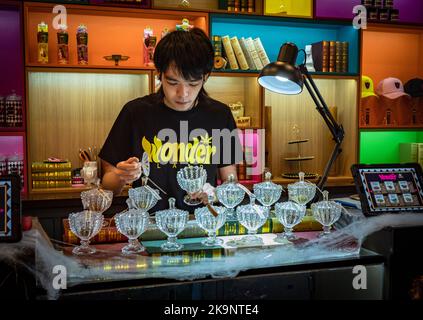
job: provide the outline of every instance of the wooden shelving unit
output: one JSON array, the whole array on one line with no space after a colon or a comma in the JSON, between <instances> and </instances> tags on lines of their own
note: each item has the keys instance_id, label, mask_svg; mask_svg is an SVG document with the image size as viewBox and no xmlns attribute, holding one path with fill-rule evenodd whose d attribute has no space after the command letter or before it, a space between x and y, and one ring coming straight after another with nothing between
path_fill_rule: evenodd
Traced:
<instances>
[{"instance_id":1,"label":"wooden shelving unit","mask_svg":"<svg viewBox=\"0 0 423 320\"><path fill-rule=\"evenodd\" d=\"M404 20L397 23L370 23L367 30L357 31L352 28L350 4L341 2L332 5L331 0L311 0L285 1L290 8L286 14L271 12L280 1L255 1L255 12L230 12L218 8L219 0L190 0L188 8L179 6L180 0L155 0L143 2L143 7L133 4L111 3L101 0L86 0L84 4L67 4L70 60L69 66L57 64L55 30L51 27L53 3L33 2L15 3L23 12L24 38L22 42L24 76L26 122L23 128L2 128L0 135L23 134L27 141L26 162L38 161L52 155L70 159L76 168L80 166L76 151L81 147L95 144L100 147L123 104L129 100L155 91L155 68L143 66L142 37L144 27L151 26L159 38L164 27L171 28L186 18L194 25L203 29L209 36L226 34L241 37L260 37L271 61L275 61L281 44L288 41L296 43L299 48L321 40L349 41L349 73L311 73L329 107L336 107L338 123L342 124L346 133L342 152L330 174L327 185L351 185L350 165L359 161L361 152L365 152L367 144L360 142L363 133L390 131L421 131L423 125L360 126L360 87L361 75L372 76L375 83L388 76L395 76L404 81L413 76L423 76L423 23L419 25L413 12L406 12L404 6L417 0L404 0L401 4ZM290 128L295 124L300 126L304 137L312 137L309 146L304 146L303 154L313 154L316 159L308 161L304 170L321 174L332 149L331 136L317 112L307 92L291 97L274 94L263 89L257 83L258 71L232 71L226 70L214 70L205 87L211 97L229 104L241 101L245 108L245 116L252 116L251 129L266 129L266 167L270 168L277 183L293 181L277 177L283 172L292 171L282 158L293 157L294 153L286 143L293 139ZM38 64L37 59L36 25L42 21L49 22L49 46L50 60L48 64ZM75 33L79 23L87 24L89 36L89 65L77 65ZM131 57L117 66L102 57L112 54L122 54ZM75 188L63 190L31 190L37 193L74 192ZM101 109L100 122L97 116Z\"/></svg>"}]
</instances>

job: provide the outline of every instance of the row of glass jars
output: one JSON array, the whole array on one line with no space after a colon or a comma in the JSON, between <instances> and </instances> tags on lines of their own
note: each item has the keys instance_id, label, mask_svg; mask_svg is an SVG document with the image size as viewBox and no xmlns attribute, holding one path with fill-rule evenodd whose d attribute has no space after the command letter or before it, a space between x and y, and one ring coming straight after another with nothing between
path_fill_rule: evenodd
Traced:
<instances>
[{"instance_id":1,"label":"row of glass jars","mask_svg":"<svg viewBox=\"0 0 423 320\"><path fill-rule=\"evenodd\" d=\"M221 244L222 240L216 237L217 230L221 228L228 217L235 215L238 220L248 231L248 236L243 239L244 243L261 242L260 238L255 235L258 229L263 226L269 216L270 206L280 199L282 187L271 182L271 174L267 173L265 182L254 185L254 195L235 181L232 175L227 182L216 188L216 196L224 206L209 205L196 209L194 214L198 225L208 233L209 237L201 242L206 246L213 246ZM149 221L148 210L155 206L160 197L158 191L145 185L141 187L129 190L129 197L127 201L129 210L115 216L116 226L121 233L128 237L130 243L121 250L126 254L136 253L144 249L137 239L147 228ZM81 240L81 246L74 248L74 254L91 254L94 249L88 246L89 239L99 232L103 222L102 213L111 205L112 193L101 189L94 189L80 194L86 211L69 215L71 229ZM292 232L293 227L301 222L306 212L305 204L314 198L316 190L316 186L303 180L304 176L300 172L300 181L288 186L290 201L275 204L275 211L276 217L284 226L285 231L282 237L278 237L275 241L293 240L295 237ZM169 209L159 211L155 213L157 227L168 236L168 240L162 245L162 249L168 251L177 251L182 249L183 245L177 242L177 235L183 231L188 221L189 212L175 208L175 198L169 198ZM312 204L312 212L316 219L323 225L324 233L329 233L330 227L341 215L342 208L339 204L328 200L328 194L325 190L323 201ZM239 205L247 192L250 197L250 205ZM255 204L256 197L262 205Z\"/></svg>"}]
</instances>

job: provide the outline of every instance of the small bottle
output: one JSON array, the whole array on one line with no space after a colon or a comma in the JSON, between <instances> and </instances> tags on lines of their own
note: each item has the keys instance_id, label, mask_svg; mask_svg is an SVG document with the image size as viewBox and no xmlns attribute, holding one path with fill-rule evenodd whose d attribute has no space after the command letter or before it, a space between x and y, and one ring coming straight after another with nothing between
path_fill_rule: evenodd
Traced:
<instances>
[{"instance_id":1,"label":"small bottle","mask_svg":"<svg viewBox=\"0 0 423 320\"><path fill-rule=\"evenodd\" d=\"M37 32L38 52L37 50L38 62L41 63L48 63L48 26L45 22L41 22L38 26Z\"/></svg>"},{"instance_id":2,"label":"small bottle","mask_svg":"<svg viewBox=\"0 0 423 320\"><path fill-rule=\"evenodd\" d=\"M153 30L149 27L147 27L144 31L144 65L149 66L154 66L154 53L157 40L156 36L153 36Z\"/></svg>"},{"instance_id":3,"label":"small bottle","mask_svg":"<svg viewBox=\"0 0 423 320\"><path fill-rule=\"evenodd\" d=\"M69 55L68 40L68 36L67 27L65 24L61 24L57 33L57 41L58 59L58 63L61 64L68 64L69 62Z\"/></svg>"},{"instance_id":4,"label":"small bottle","mask_svg":"<svg viewBox=\"0 0 423 320\"><path fill-rule=\"evenodd\" d=\"M89 64L88 63L88 36L87 27L82 24L78 27L76 36L77 40L77 42L78 64L85 65Z\"/></svg>"}]
</instances>

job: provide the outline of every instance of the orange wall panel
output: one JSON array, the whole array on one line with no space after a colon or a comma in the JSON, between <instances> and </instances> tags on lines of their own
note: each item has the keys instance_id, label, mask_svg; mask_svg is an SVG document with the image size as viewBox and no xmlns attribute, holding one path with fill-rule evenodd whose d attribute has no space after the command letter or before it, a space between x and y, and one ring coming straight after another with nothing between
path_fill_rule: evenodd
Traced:
<instances>
[{"instance_id":1,"label":"orange wall panel","mask_svg":"<svg viewBox=\"0 0 423 320\"><path fill-rule=\"evenodd\" d=\"M88 47L89 65L102 65L111 66L115 63L111 61L107 61L102 57L114 54L121 54L131 57L128 61L119 62L121 66L126 66L143 67L143 30L150 25L159 41L161 37L161 33L164 28L174 29L177 24L181 24L181 18L175 17L154 18L150 17L143 18L139 17L111 16L100 16L89 14L68 14L67 20L69 37L69 43L70 65L77 65L76 32L77 28L81 23L86 25L88 29ZM49 64L57 64L57 31L53 28L52 23L54 16L53 14L44 12L30 12L29 18L27 22L27 32L29 45L28 52L28 63L37 63L37 25L42 21L46 22L49 27ZM198 17L194 20L191 20L190 23L207 31L207 23L205 17Z\"/></svg>"},{"instance_id":2,"label":"orange wall panel","mask_svg":"<svg viewBox=\"0 0 423 320\"><path fill-rule=\"evenodd\" d=\"M423 77L423 32L419 33L415 32L397 32L392 30L383 32L377 31L364 31L363 38L362 69L362 73L372 78L376 87L381 80L388 77L394 77L398 78L405 83L409 79L418 76Z\"/></svg>"}]
</instances>

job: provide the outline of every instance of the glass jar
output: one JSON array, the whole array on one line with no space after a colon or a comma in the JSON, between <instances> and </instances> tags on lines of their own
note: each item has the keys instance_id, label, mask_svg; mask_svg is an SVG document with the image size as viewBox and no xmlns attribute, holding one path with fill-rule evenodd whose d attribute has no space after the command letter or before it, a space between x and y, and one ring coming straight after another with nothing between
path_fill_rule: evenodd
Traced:
<instances>
[{"instance_id":1,"label":"glass jar","mask_svg":"<svg viewBox=\"0 0 423 320\"><path fill-rule=\"evenodd\" d=\"M2 96L0 96L0 127L4 127L6 125L5 121L6 117L5 100L6 99Z\"/></svg>"},{"instance_id":2,"label":"glass jar","mask_svg":"<svg viewBox=\"0 0 423 320\"><path fill-rule=\"evenodd\" d=\"M6 124L7 127L21 127L23 126L22 97L18 95L16 95L15 91L12 90L12 94L8 96L7 97L5 102Z\"/></svg>"}]
</instances>

